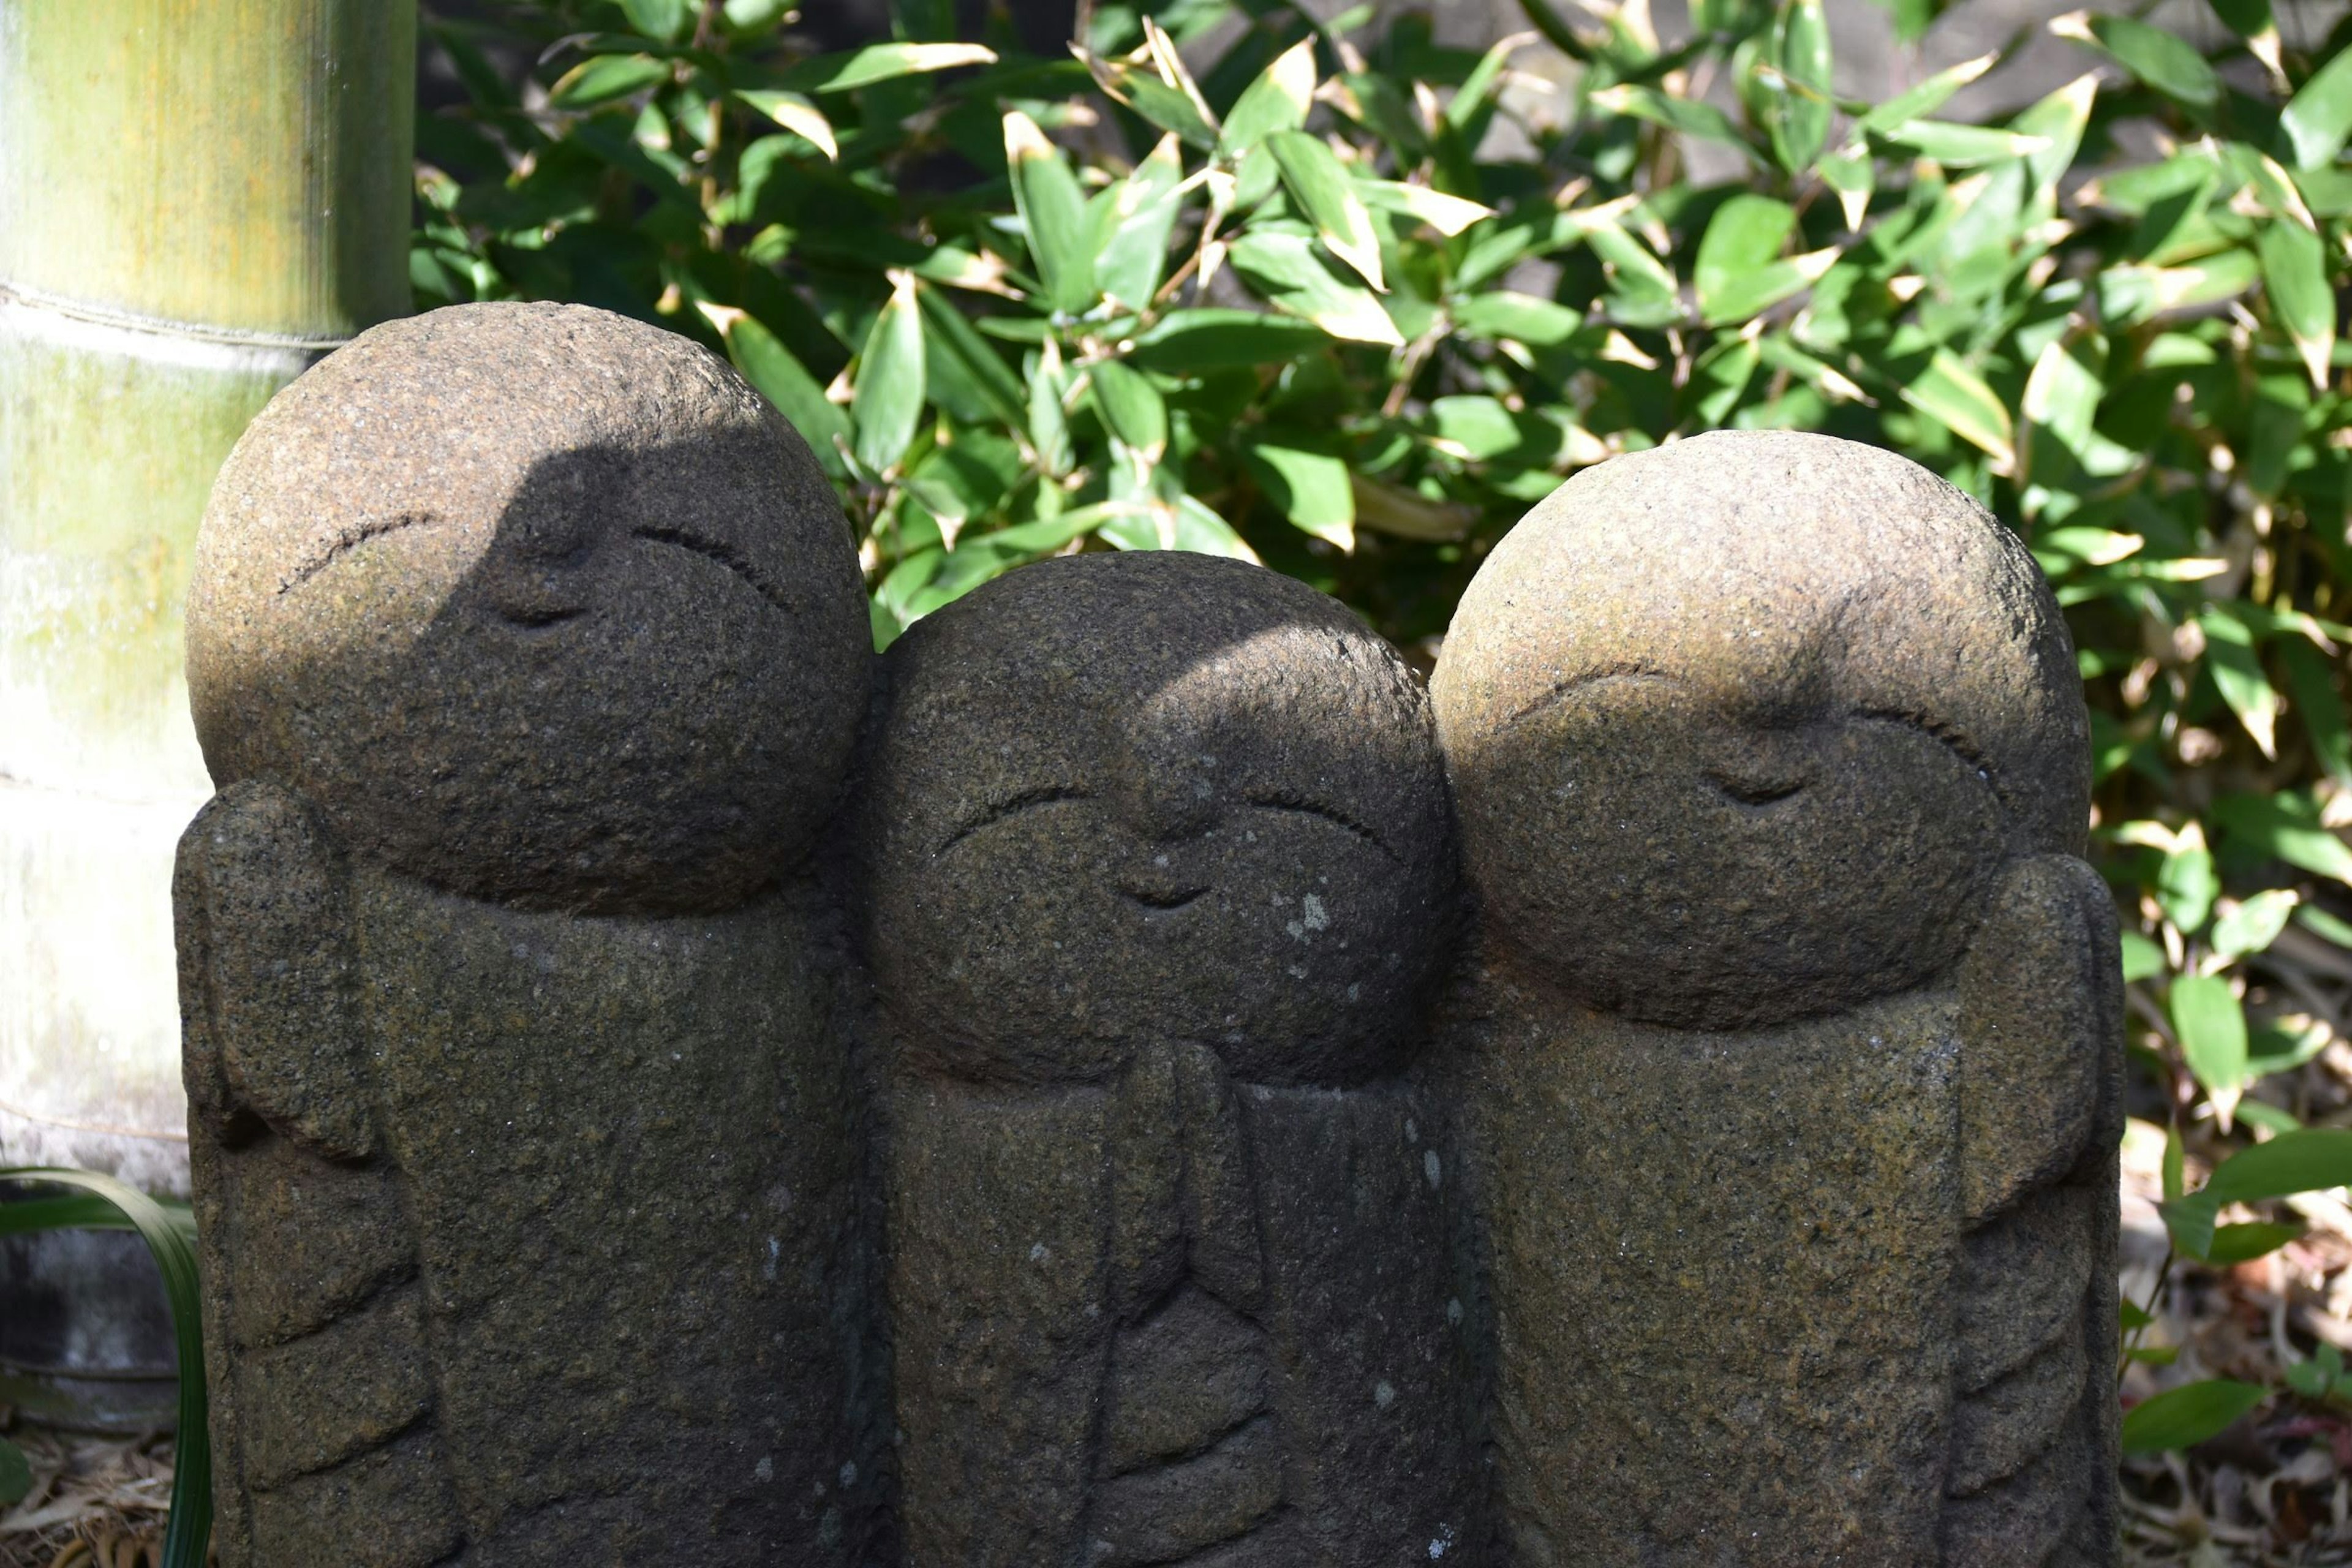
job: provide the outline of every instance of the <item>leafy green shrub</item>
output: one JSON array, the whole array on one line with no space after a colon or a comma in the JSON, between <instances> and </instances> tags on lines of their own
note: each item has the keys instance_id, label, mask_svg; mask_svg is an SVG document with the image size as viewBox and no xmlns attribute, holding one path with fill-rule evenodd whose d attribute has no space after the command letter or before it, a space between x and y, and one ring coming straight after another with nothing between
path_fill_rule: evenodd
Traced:
<instances>
[{"instance_id":1,"label":"leafy green shrub","mask_svg":"<svg viewBox=\"0 0 2352 1568\"><path fill-rule=\"evenodd\" d=\"M1438 47L1419 17L1368 31L1369 5L1323 24L1280 0L1092 5L1072 58L953 42L945 0L907 0L892 44L815 57L787 29L780 0L553 0L432 32L471 100L420 121L419 304L517 295L587 300L666 322L727 353L820 449L861 536L878 640L1011 565L1068 548L1173 546L1255 555L1337 594L1407 646L1438 634L1487 546L1576 466L1716 426L1811 427L1900 449L1979 497L2030 542L2069 611L2095 723L2098 856L2126 910L2135 1058L2176 1127L2289 1129L2294 1114L2247 1091L2344 1037L2352 971L2352 746L2344 647L2352 638L2351 435L2338 309L2352 237L2352 22L2324 40L2284 40L2265 0L2212 0L2228 44L2213 55L2128 16L2057 20L2092 73L1995 125L1938 117L1995 56L1946 71L1883 105L1836 99L1821 0L1694 0L1695 37L1662 45L1631 6L1588 31L1522 0L1566 62L1565 87L1530 110L1511 42L1480 55ZM1733 174L1708 184L1685 176L1701 150ZM1938 7L1906 0L1896 13L1916 29Z\"/></svg>"}]
</instances>

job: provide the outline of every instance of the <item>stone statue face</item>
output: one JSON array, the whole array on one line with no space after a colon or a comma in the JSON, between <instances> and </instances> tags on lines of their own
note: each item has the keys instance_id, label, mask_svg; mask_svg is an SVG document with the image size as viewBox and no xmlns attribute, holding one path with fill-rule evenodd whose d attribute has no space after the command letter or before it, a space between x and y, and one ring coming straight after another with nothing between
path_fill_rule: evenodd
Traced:
<instances>
[{"instance_id":1,"label":"stone statue face","mask_svg":"<svg viewBox=\"0 0 2352 1568\"><path fill-rule=\"evenodd\" d=\"M866 815L866 942L918 1055L955 1077L1012 1082L1085 1081L1115 1072L1137 1044L1158 1038L1209 1044L1244 1081L1346 1084L1390 1068L1416 1021L1447 925L1452 857L1443 780L1425 700L1391 650L1323 595L1261 569L1187 554L1077 557L1024 569L919 625L893 650L891 710L876 746Z\"/></svg>"},{"instance_id":2,"label":"stone statue face","mask_svg":"<svg viewBox=\"0 0 2352 1568\"><path fill-rule=\"evenodd\" d=\"M1711 436L1610 464L1559 491L1513 533L1457 617L1438 679L1438 706L1464 813L1468 855L1497 938L1547 981L1601 1008L1683 1026L1729 1027L1823 1014L1920 984L1948 968L1975 924L1988 882L2012 849L2078 843L2087 793L2082 704L2062 623L2021 546L1963 497L1904 460L1847 442L1780 435Z\"/></svg>"},{"instance_id":3,"label":"stone statue face","mask_svg":"<svg viewBox=\"0 0 2352 1568\"><path fill-rule=\"evenodd\" d=\"M866 626L856 569L839 510L805 448L724 365L682 338L601 312L563 307L475 307L380 327L310 373L271 405L231 458L207 517L190 605L190 676L200 738L216 781L274 775L314 798L345 844L435 884L509 902L602 912L720 909L740 901L798 858L836 797L865 693Z\"/></svg>"}]
</instances>

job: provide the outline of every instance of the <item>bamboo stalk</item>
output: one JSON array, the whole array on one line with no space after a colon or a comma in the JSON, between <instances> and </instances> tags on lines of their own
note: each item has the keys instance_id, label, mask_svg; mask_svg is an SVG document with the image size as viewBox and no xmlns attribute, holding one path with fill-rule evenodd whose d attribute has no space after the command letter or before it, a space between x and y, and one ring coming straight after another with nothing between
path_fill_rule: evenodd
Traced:
<instances>
[{"instance_id":1,"label":"bamboo stalk","mask_svg":"<svg viewBox=\"0 0 2352 1568\"><path fill-rule=\"evenodd\" d=\"M253 414L309 363L362 327L406 310L415 0L0 0L0 1163L67 1164L108 1171L152 1191L186 1192L185 1131L168 889L173 844L210 789L186 715L180 616L194 530L215 469Z\"/></svg>"}]
</instances>

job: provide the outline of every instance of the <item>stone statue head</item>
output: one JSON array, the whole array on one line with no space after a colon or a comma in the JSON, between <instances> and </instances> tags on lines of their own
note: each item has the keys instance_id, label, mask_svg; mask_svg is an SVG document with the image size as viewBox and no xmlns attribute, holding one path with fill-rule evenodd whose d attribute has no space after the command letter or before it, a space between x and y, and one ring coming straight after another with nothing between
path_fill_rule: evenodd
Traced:
<instances>
[{"instance_id":1,"label":"stone statue head","mask_svg":"<svg viewBox=\"0 0 2352 1568\"><path fill-rule=\"evenodd\" d=\"M1724 431L1613 460L1579 475L1541 503L1496 547L1458 608L1433 686L1464 827L1466 859L1496 940L1533 976L1598 1007L1655 1022L1720 1029L1824 1014L1924 984L1957 958L1999 864L2023 850L2080 851L2089 804L2087 721L2070 641L2047 585L2022 544L1969 498L1912 462L1877 448L1811 434Z\"/></svg>"},{"instance_id":2,"label":"stone statue head","mask_svg":"<svg viewBox=\"0 0 2352 1568\"><path fill-rule=\"evenodd\" d=\"M1020 1084L1100 1079L1150 1039L1199 1041L1245 1081L1342 1085L1388 1070L1412 1036L1450 923L1454 877L1448 803L1427 699L1393 651L1336 602L1293 580L1234 560L1150 552L1063 558L1018 570L919 623L890 651L888 712L876 737L862 802L866 943L918 1062L965 1080Z\"/></svg>"},{"instance_id":3,"label":"stone statue head","mask_svg":"<svg viewBox=\"0 0 2352 1568\"><path fill-rule=\"evenodd\" d=\"M728 366L681 336L592 308L491 303L447 309L374 327L282 391L243 437L217 480L199 538L187 615L189 685L198 735L215 784L268 775L307 795L349 848L444 889L518 905L645 914L732 906L799 858L836 800L865 700L869 644L858 569L843 515L806 446Z\"/></svg>"}]
</instances>

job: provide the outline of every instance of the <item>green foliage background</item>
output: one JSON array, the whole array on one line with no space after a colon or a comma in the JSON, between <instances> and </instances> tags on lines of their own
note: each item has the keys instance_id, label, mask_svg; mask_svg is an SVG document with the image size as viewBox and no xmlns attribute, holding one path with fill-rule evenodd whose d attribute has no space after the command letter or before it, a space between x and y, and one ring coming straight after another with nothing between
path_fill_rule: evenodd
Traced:
<instances>
[{"instance_id":1,"label":"green foliage background","mask_svg":"<svg viewBox=\"0 0 2352 1568\"><path fill-rule=\"evenodd\" d=\"M1695 37L1665 47L1631 6L1575 26L1532 0L1528 20L1571 62L1541 121L1520 110L1512 40L1482 56L1436 47L1422 17L1370 29L1370 6L1321 24L1285 0L1184 0L1089 6L1071 57L1023 56L1005 26L959 45L945 0L904 0L893 44L816 56L776 0L549 0L430 29L470 100L420 119L419 305L514 296L585 300L664 322L723 352L798 425L836 479L863 544L877 641L1011 565L1068 549L1179 547L1253 555L1338 595L1408 647L1438 635L1487 546L1577 466L1717 426L1811 427L1900 449L1979 497L2032 543L2072 618L2096 728L2098 857L2122 903L2142 1104L2201 1137L2294 1126L2293 1070L2345 1036L2352 958L2352 737L2346 705L2352 608L2347 349L2337 331L2352 228L2352 23L2307 49L2282 37L2265 0L2211 0L2226 45L2215 54L2124 15L2061 18L2086 74L1997 125L1938 118L1991 55L1877 105L1837 99L1820 0L1695 0ZM1712 184L1685 175L1700 145L1738 170ZM2210 1213L2180 1232L2198 1257L2214 1245ZM1937 6L1903 0L1897 21L1916 34Z\"/></svg>"}]
</instances>

